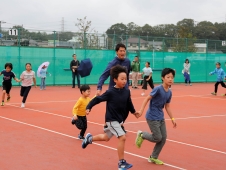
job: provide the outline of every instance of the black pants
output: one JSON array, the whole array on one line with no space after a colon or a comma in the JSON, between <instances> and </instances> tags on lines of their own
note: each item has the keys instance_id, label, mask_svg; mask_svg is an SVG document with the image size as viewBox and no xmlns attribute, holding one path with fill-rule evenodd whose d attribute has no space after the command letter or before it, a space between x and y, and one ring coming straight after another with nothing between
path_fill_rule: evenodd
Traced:
<instances>
[{"instance_id":1,"label":"black pants","mask_svg":"<svg viewBox=\"0 0 226 170\"><path fill-rule=\"evenodd\" d=\"M8 93L8 96L11 90L12 86L11 82L9 83L7 83L3 82L2 85L4 91L5 89L7 95Z\"/></svg>"},{"instance_id":2,"label":"black pants","mask_svg":"<svg viewBox=\"0 0 226 170\"><path fill-rule=\"evenodd\" d=\"M22 86L21 87L20 96L23 97L22 103L25 103L28 95L31 88L31 86L26 87Z\"/></svg>"},{"instance_id":3,"label":"black pants","mask_svg":"<svg viewBox=\"0 0 226 170\"><path fill-rule=\"evenodd\" d=\"M216 82L215 85L215 92L216 94L218 90L218 86L220 83L222 87L226 88L226 86L224 82L222 81L218 82Z\"/></svg>"},{"instance_id":4,"label":"black pants","mask_svg":"<svg viewBox=\"0 0 226 170\"><path fill-rule=\"evenodd\" d=\"M73 72L72 73L72 86L75 87L75 76L77 78L77 82L79 89L80 87L80 76L77 72L77 71Z\"/></svg>"},{"instance_id":5,"label":"black pants","mask_svg":"<svg viewBox=\"0 0 226 170\"><path fill-rule=\"evenodd\" d=\"M80 131L80 136L83 136L84 137L87 127L87 120L86 116L77 116L78 118L75 122L75 126L82 131Z\"/></svg>"},{"instance_id":6,"label":"black pants","mask_svg":"<svg viewBox=\"0 0 226 170\"><path fill-rule=\"evenodd\" d=\"M149 84L152 89L154 88L152 76L148 81L146 79L150 76L144 76L142 89L148 90L147 89L147 84Z\"/></svg>"},{"instance_id":7,"label":"black pants","mask_svg":"<svg viewBox=\"0 0 226 170\"><path fill-rule=\"evenodd\" d=\"M191 81L186 79L185 80L185 84L189 83L190 85L191 83Z\"/></svg>"}]
</instances>

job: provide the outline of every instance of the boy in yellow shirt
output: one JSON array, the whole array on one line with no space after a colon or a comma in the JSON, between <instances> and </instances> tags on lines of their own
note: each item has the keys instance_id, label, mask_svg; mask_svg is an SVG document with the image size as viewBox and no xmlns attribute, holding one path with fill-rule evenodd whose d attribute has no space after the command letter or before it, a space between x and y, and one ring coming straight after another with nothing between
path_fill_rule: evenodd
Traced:
<instances>
[{"instance_id":1,"label":"boy in yellow shirt","mask_svg":"<svg viewBox=\"0 0 226 170\"><path fill-rule=\"evenodd\" d=\"M84 139L84 135L86 131L87 127L86 109L86 107L90 101L91 99L89 98L90 94L90 89L89 85L82 85L80 88L81 96L76 103L73 108L73 113L72 124L76 126L79 130L81 130L79 135L78 136L79 139Z\"/></svg>"}]
</instances>

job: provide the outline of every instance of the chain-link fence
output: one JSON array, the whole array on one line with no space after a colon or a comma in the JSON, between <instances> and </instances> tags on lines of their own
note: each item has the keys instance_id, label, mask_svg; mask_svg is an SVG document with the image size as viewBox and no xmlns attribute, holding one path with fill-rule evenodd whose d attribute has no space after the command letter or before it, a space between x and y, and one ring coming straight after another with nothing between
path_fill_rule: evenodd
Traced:
<instances>
[{"instance_id":1,"label":"chain-link fence","mask_svg":"<svg viewBox=\"0 0 226 170\"><path fill-rule=\"evenodd\" d=\"M117 43L124 43L127 48L127 57L132 61L135 56L139 56L141 63L141 70L144 66L146 61L151 62L151 67L155 70L161 70L162 68L169 67L176 69L177 76L176 74L175 82L184 82L182 72L184 60L187 58L191 61L191 78L193 82L210 82L215 81L215 76L208 76L209 72L214 70L215 62L221 62L223 67L226 60L226 45L224 41L216 40L187 39L164 37L136 36L127 35L87 33L64 32L50 31L17 29L3 28L1 34L4 36L0 36L0 61L2 69L5 62L10 62L14 64L14 71L18 76L24 69L24 64L31 61L33 70L37 70L38 66L44 61L48 61L51 63L48 69L52 76L47 78L47 84L52 85L71 84L71 72L67 71L70 63L72 54L76 53L79 60L90 58L94 66L90 77L82 79L81 83L96 84L100 76L106 67L108 62L112 60L115 55L114 49ZM154 71L153 76L155 82L161 82L159 71Z\"/></svg>"}]
</instances>

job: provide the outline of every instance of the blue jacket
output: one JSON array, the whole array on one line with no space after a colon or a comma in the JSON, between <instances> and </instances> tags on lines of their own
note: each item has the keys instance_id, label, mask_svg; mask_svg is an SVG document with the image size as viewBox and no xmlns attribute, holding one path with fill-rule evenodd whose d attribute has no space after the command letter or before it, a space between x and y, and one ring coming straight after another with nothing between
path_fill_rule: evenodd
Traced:
<instances>
[{"instance_id":1,"label":"blue jacket","mask_svg":"<svg viewBox=\"0 0 226 170\"><path fill-rule=\"evenodd\" d=\"M110 75L110 69L114 66L118 65L125 66L127 69L127 81L126 88L128 88L129 84L129 73L131 69L131 63L129 59L127 58L123 59L125 60L120 60L117 56L110 62L109 62L107 67L100 77L99 80L97 87L98 90L102 90L102 87L105 81ZM109 88L114 86L115 84L112 78L110 76Z\"/></svg>"},{"instance_id":2,"label":"blue jacket","mask_svg":"<svg viewBox=\"0 0 226 170\"><path fill-rule=\"evenodd\" d=\"M223 81L224 79L225 76L226 78L226 75L223 69L221 68L217 68L212 72L210 72L210 75L217 74L217 82Z\"/></svg>"},{"instance_id":3,"label":"blue jacket","mask_svg":"<svg viewBox=\"0 0 226 170\"><path fill-rule=\"evenodd\" d=\"M107 103L105 119L105 122L117 121L120 123L125 121L129 113L129 111L134 114L135 112L135 110L131 99L130 90L125 88L119 89L120 88L110 87L109 90L108 90L100 96L93 98L87 106L86 109L87 109L91 110L93 106L102 102L106 101Z\"/></svg>"}]
</instances>

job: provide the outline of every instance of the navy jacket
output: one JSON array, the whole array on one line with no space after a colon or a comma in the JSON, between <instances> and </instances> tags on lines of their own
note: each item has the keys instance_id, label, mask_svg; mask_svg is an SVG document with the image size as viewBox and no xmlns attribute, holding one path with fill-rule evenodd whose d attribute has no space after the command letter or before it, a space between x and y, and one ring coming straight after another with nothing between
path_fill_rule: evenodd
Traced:
<instances>
[{"instance_id":1,"label":"navy jacket","mask_svg":"<svg viewBox=\"0 0 226 170\"><path fill-rule=\"evenodd\" d=\"M129 84L129 73L131 69L131 63L129 59L127 58L123 59L125 60L120 60L117 56L110 62L109 62L107 67L100 77L99 80L97 87L98 90L102 90L102 87L105 81L110 75L110 69L114 66L118 65L125 66L127 70L127 83L126 88L128 88ZM114 86L115 84L112 78L110 76L109 88Z\"/></svg>"},{"instance_id":2,"label":"navy jacket","mask_svg":"<svg viewBox=\"0 0 226 170\"><path fill-rule=\"evenodd\" d=\"M112 87L100 96L98 96L91 100L89 104L87 105L86 109L87 109L91 110L93 106L94 106L99 103L105 101L107 102L106 110L105 119L106 122L117 121L120 123L125 121L128 116L130 110L131 113L135 113L135 110L132 101L131 102L130 90L126 88L121 89L113 87Z\"/></svg>"}]
</instances>

